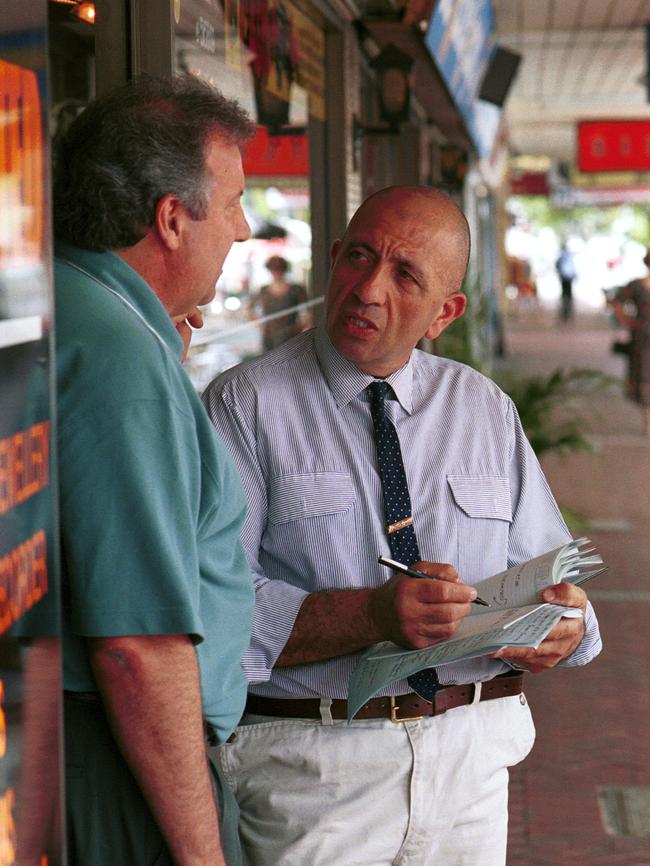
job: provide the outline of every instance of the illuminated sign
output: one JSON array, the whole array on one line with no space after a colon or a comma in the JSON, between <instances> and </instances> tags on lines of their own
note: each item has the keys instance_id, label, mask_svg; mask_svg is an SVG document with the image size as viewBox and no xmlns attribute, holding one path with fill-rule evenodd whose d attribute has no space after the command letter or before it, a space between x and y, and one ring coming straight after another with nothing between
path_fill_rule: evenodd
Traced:
<instances>
[{"instance_id":1,"label":"illuminated sign","mask_svg":"<svg viewBox=\"0 0 650 866\"><path fill-rule=\"evenodd\" d=\"M0 797L0 866L14 866L16 859L16 828L14 815L15 795L13 788L8 788Z\"/></svg>"},{"instance_id":2,"label":"illuminated sign","mask_svg":"<svg viewBox=\"0 0 650 866\"><path fill-rule=\"evenodd\" d=\"M11 436L0 440L0 515L46 487L48 483L49 473L48 455L49 451L49 421L33 424L29 429L17 432Z\"/></svg>"},{"instance_id":3,"label":"illuminated sign","mask_svg":"<svg viewBox=\"0 0 650 866\"><path fill-rule=\"evenodd\" d=\"M607 120L583 121L578 124L578 167L581 172L642 171L650 171L650 120Z\"/></svg>"},{"instance_id":4,"label":"illuminated sign","mask_svg":"<svg viewBox=\"0 0 650 866\"><path fill-rule=\"evenodd\" d=\"M36 76L34 72L0 59L0 115L2 119L2 134L0 138L0 267L7 260L38 260L42 257L44 220L43 151L41 107Z\"/></svg>"}]
</instances>

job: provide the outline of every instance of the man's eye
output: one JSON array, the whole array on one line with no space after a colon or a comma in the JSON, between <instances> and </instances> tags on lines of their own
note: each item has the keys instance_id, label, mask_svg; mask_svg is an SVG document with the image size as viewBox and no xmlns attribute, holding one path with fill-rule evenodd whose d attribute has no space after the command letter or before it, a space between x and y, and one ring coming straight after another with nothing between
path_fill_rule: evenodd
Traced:
<instances>
[{"instance_id":1,"label":"man's eye","mask_svg":"<svg viewBox=\"0 0 650 866\"><path fill-rule=\"evenodd\" d=\"M408 271L404 269L399 269L398 274L401 279L407 280L412 282L415 279L412 274Z\"/></svg>"},{"instance_id":2,"label":"man's eye","mask_svg":"<svg viewBox=\"0 0 650 866\"><path fill-rule=\"evenodd\" d=\"M349 256L351 260L358 261L363 260L367 258L366 253L361 250L356 250L354 249L349 251Z\"/></svg>"}]
</instances>

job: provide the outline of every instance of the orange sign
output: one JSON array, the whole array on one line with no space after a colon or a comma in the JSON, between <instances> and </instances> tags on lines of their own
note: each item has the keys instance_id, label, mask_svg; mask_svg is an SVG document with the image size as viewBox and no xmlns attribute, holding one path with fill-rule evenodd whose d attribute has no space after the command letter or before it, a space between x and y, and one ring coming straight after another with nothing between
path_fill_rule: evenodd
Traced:
<instances>
[{"instance_id":1,"label":"orange sign","mask_svg":"<svg viewBox=\"0 0 650 866\"><path fill-rule=\"evenodd\" d=\"M44 215L43 136L40 98L36 73L0 59L0 160L0 266L11 260L41 260L43 247Z\"/></svg>"},{"instance_id":2,"label":"orange sign","mask_svg":"<svg viewBox=\"0 0 650 866\"><path fill-rule=\"evenodd\" d=\"M47 544L45 532L40 530L0 559L0 634L4 633L48 591L47 554Z\"/></svg>"},{"instance_id":3,"label":"orange sign","mask_svg":"<svg viewBox=\"0 0 650 866\"><path fill-rule=\"evenodd\" d=\"M0 798L0 866L14 866L16 855L16 828L14 815L15 795L12 788L8 788Z\"/></svg>"},{"instance_id":4,"label":"orange sign","mask_svg":"<svg viewBox=\"0 0 650 866\"><path fill-rule=\"evenodd\" d=\"M0 516L46 487L49 482L49 421L42 421L25 430L17 432L11 436L0 440Z\"/></svg>"}]
</instances>

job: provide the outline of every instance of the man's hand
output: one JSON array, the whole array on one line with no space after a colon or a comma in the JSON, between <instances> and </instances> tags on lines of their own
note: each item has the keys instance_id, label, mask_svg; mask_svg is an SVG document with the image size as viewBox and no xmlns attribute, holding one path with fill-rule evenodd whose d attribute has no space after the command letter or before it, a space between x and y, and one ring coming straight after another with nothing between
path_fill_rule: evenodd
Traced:
<instances>
[{"instance_id":1,"label":"man's hand","mask_svg":"<svg viewBox=\"0 0 650 866\"><path fill-rule=\"evenodd\" d=\"M437 579L429 580L396 575L380 587L349 590L321 591L307 595L297 617L290 637L276 662L278 668L335 658L358 651L378 642L389 640L409 648L424 648L451 637L470 609L470 604L477 594L475 589L460 582L457 572L451 565L419 561L414 567Z\"/></svg>"},{"instance_id":2,"label":"man's hand","mask_svg":"<svg viewBox=\"0 0 650 866\"><path fill-rule=\"evenodd\" d=\"M428 580L396 575L376 590L371 608L371 615L384 639L412 649L424 648L452 637L461 621L470 612L470 604L476 597L476 590L471 586L461 583L457 572L451 565L423 561L415 564L414 568L429 574L434 580Z\"/></svg>"},{"instance_id":3,"label":"man's hand","mask_svg":"<svg viewBox=\"0 0 650 866\"><path fill-rule=\"evenodd\" d=\"M200 329L204 324L202 312L198 307L194 307L187 315L173 317L172 320L183 342L183 352L181 358L182 363L186 360L188 350L190 345L193 329Z\"/></svg>"},{"instance_id":4,"label":"man's hand","mask_svg":"<svg viewBox=\"0 0 650 866\"><path fill-rule=\"evenodd\" d=\"M583 614L581 618L562 619L551 631L537 649L518 647L506 647L494 654L495 658L514 662L516 666L533 673L539 673L553 667L573 653L580 643L585 633L585 623L584 618L588 597L580 587L565 583L561 583L545 589L542 595L544 601L581 609Z\"/></svg>"}]
</instances>

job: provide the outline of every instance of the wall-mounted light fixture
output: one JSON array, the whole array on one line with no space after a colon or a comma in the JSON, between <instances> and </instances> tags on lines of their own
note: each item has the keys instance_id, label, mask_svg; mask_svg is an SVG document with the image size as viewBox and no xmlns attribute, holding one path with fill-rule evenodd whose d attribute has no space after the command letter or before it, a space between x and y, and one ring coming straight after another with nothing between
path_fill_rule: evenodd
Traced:
<instances>
[{"instance_id":1,"label":"wall-mounted light fixture","mask_svg":"<svg viewBox=\"0 0 650 866\"><path fill-rule=\"evenodd\" d=\"M386 126L367 126L359 122L355 115L353 119L353 148L355 169L361 138L368 135L399 134L400 123L409 119L411 86L411 70L415 60L393 43L389 43L383 47L381 51L368 65L376 71L379 100L379 116Z\"/></svg>"},{"instance_id":2,"label":"wall-mounted light fixture","mask_svg":"<svg viewBox=\"0 0 650 866\"><path fill-rule=\"evenodd\" d=\"M84 0L71 9L71 14L75 17L87 24L95 24L96 14L95 4L92 2L87 2Z\"/></svg>"},{"instance_id":3,"label":"wall-mounted light fixture","mask_svg":"<svg viewBox=\"0 0 650 866\"><path fill-rule=\"evenodd\" d=\"M378 78L379 106L380 118L390 125L395 126L409 119L411 84L410 75L414 61L412 57L400 49L393 43L388 43L370 63L371 68L376 70Z\"/></svg>"},{"instance_id":4,"label":"wall-mounted light fixture","mask_svg":"<svg viewBox=\"0 0 650 866\"><path fill-rule=\"evenodd\" d=\"M87 24L91 25L95 24L96 14L95 4L86 0L48 0L55 5L68 7L70 15Z\"/></svg>"}]
</instances>

